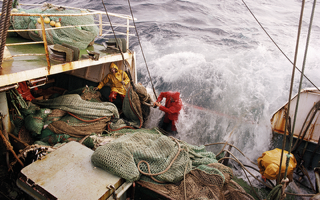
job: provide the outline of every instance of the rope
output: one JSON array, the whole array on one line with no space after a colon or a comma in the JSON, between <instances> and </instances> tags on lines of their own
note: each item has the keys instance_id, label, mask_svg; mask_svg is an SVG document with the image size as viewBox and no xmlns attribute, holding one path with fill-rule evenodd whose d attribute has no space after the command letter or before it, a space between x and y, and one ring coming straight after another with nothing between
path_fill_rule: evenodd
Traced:
<instances>
[{"instance_id":1,"label":"rope","mask_svg":"<svg viewBox=\"0 0 320 200\"><path fill-rule=\"evenodd\" d=\"M308 173L303 165L299 165L298 167L302 172L306 177L307 175L307 178L309 182L314 193L317 193L314 187L310 177Z\"/></svg>"},{"instance_id":2,"label":"rope","mask_svg":"<svg viewBox=\"0 0 320 200\"><path fill-rule=\"evenodd\" d=\"M242 1L251 14L263 30L275 45L278 49L287 59L291 64L293 64L296 69L301 73L302 73L293 63L286 55L281 49L275 42L272 38L264 28L258 20L250 9L244 1L245 0L242 0ZM303 75L312 85L320 91L320 90L307 76ZM304 3L304 0L303 1Z\"/></svg>"},{"instance_id":3,"label":"rope","mask_svg":"<svg viewBox=\"0 0 320 200\"><path fill-rule=\"evenodd\" d=\"M12 0L4 0L3 2L2 9L1 20L0 24L1 28L1 33L0 38L1 36L0 54L0 69L2 69L1 65L2 65L3 54L4 52L6 41L8 28L10 23L9 23L11 11L12 5Z\"/></svg>"},{"instance_id":4,"label":"rope","mask_svg":"<svg viewBox=\"0 0 320 200\"><path fill-rule=\"evenodd\" d=\"M122 57L123 63L126 71L127 67L127 64L126 64L122 50L120 47L119 43L117 38L112 24L109 16L108 12L104 3L104 0L102 0L102 3L104 7L105 11L109 21L110 26L112 30L115 40L119 50ZM128 71L128 76L130 80L130 82L134 90L136 90L132 80L131 74L129 69ZM124 83L123 86L125 89Z\"/></svg>"},{"instance_id":5,"label":"rope","mask_svg":"<svg viewBox=\"0 0 320 200\"><path fill-rule=\"evenodd\" d=\"M148 66L146 60L143 50L140 40L138 32L136 26L135 21L133 15L133 13L131 7L130 0L128 0L128 2L132 18L135 29L137 36L138 41L140 46L141 52L143 56L144 60L148 73L149 77L152 87L156 100L157 98L157 94L156 94L152 79L150 74Z\"/></svg>"},{"instance_id":6,"label":"rope","mask_svg":"<svg viewBox=\"0 0 320 200\"><path fill-rule=\"evenodd\" d=\"M257 165L258 165L258 164L252 161L246 156L245 155L244 153L235 146L229 143L226 143L229 145L233 147L239 151L243 156L249 160L252 164ZM206 144L203 146L209 146L219 144L225 144L225 142L217 142L219 143L214 143Z\"/></svg>"},{"instance_id":7,"label":"rope","mask_svg":"<svg viewBox=\"0 0 320 200\"><path fill-rule=\"evenodd\" d=\"M86 136L79 141L80 145L81 144L91 135L88 135Z\"/></svg>"},{"instance_id":8,"label":"rope","mask_svg":"<svg viewBox=\"0 0 320 200\"><path fill-rule=\"evenodd\" d=\"M279 169L277 182L280 182L281 172L282 166L283 154L286 143L287 124L289 116L290 109L290 105L293 87L294 78L295 70L295 64L293 64L291 80L289 95L288 102L288 107L286 119L285 124L285 129L283 137L282 151L281 153L280 164ZM298 44L300 35L300 32L302 24L303 12L304 8L305 0L303 0L302 3L300 15L299 26L298 31L296 48L295 53L295 63L296 61L298 48ZM288 152L290 156L291 151L291 147L292 143L291 136L290 139L290 151L288 151ZM285 175L284 178L286 178L288 165L285 171ZM291 134L293 137L293 133L291 129ZM287 158L287 165L289 161Z\"/></svg>"},{"instance_id":9,"label":"rope","mask_svg":"<svg viewBox=\"0 0 320 200\"><path fill-rule=\"evenodd\" d=\"M271 189L273 188L262 181L260 180L256 177L242 164L230 151L226 150L223 151L225 151L229 153L231 153L229 154L235 158L229 157L224 157L218 160L219 164L220 162L221 161L226 159L230 159L236 161L242 168L243 169L246 171L253 177L262 184Z\"/></svg>"},{"instance_id":10,"label":"rope","mask_svg":"<svg viewBox=\"0 0 320 200\"><path fill-rule=\"evenodd\" d=\"M300 132L295 143L292 148L293 153L296 149L297 151L297 147L299 147L306 134L306 133L310 126L317 112L320 108L320 101L318 101L310 110L304 122ZM304 132L303 130L307 122L308 120L309 122L305 130ZM311 114L312 114L311 118L309 121L308 119ZM303 131L303 133L302 137L301 135L302 133ZM301 136L301 138L299 137Z\"/></svg>"},{"instance_id":11,"label":"rope","mask_svg":"<svg viewBox=\"0 0 320 200\"><path fill-rule=\"evenodd\" d=\"M261 199L254 189L254 188L250 180L245 171L246 171L253 177L257 180L261 182L263 184L268 187L271 187L267 185L263 182L255 177L249 170L245 168L241 162L230 152L229 151L225 150L229 153L231 154L229 155L231 155L235 158L229 157L222 158L217 162L221 162L219 161L226 159L231 159L235 161L241 165L242 169L243 170L250 185L255 194L259 199L260 200L261 200Z\"/></svg>"},{"instance_id":12,"label":"rope","mask_svg":"<svg viewBox=\"0 0 320 200\"><path fill-rule=\"evenodd\" d=\"M274 189L275 187L272 187L266 184L260 180L255 177L239 160L231 153L229 151L229 154L236 158L228 157L221 158L218 162L221 163L219 162L225 159L229 159L233 160L239 164L240 164L240 167L241 165L242 169L244 169L254 178L261 183L267 187L271 189ZM285 192L286 195L301 196L311 197L315 195L313 194L297 194ZM280 185L281 185L282 188L282 184L281 184L278 185L276 187L280 187ZM249 182L250 184L250 179ZM223 144L222 142L221 144ZM227 151L226 149L225 151Z\"/></svg>"},{"instance_id":13,"label":"rope","mask_svg":"<svg viewBox=\"0 0 320 200\"><path fill-rule=\"evenodd\" d=\"M314 194L297 194L285 192L286 195L301 196L302 198L303 196L308 197L312 197L316 195Z\"/></svg>"},{"instance_id":14,"label":"rope","mask_svg":"<svg viewBox=\"0 0 320 200\"><path fill-rule=\"evenodd\" d=\"M184 181L184 194L185 200L187 200L186 186L186 180L185 182L186 177L185 179L187 168L189 163L187 161L184 173L184 178L183 183Z\"/></svg>"},{"instance_id":15,"label":"rope","mask_svg":"<svg viewBox=\"0 0 320 200\"><path fill-rule=\"evenodd\" d=\"M237 158L230 152L227 150L223 150L225 151L229 153L231 153L229 154L235 158L230 157L226 157L222 158L219 160L217 161L219 162L225 159L229 159L233 160L239 164L241 164L240 165L242 169L247 171L251 176L264 185L273 190L269 193L268 197L272 191L272 193L276 193L276 191L274 191L274 188L282 186L281 187L281 189L283 185L281 184L277 185L276 187L272 187L266 184L253 175ZM285 192L282 194L297 196L302 196L311 197L315 195L313 194L297 194ZM247 176L248 181L252 188L253 186L251 184L251 183ZM267 197L267 200L277 200L275 199L268 199ZM220 144L225 144L221 142ZM281 191L282 190L278 191L281 192ZM287 180L282 180L285 181ZM280 194L281 196L281 193ZM274 194L273 195L274 197Z\"/></svg>"},{"instance_id":16,"label":"rope","mask_svg":"<svg viewBox=\"0 0 320 200\"><path fill-rule=\"evenodd\" d=\"M280 200L281 196L281 194L282 184L280 184L278 185L272 189L270 193L268 195L266 199L269 200Z\"/></svg>"},{"instance_id":17,"label":"rope","mask_svg":"<svg viewBox=\"0 0 320 200\"><path fill-rule=\"evenodd\" d=\"M314 2L311 14L309 26L308 31L307 41L306 44L304 58L303 62L302 73L300 77L300 80L298 93L296 107L293 124L293 127L292 132L294 132L295 124L297 116L298 109L300 97L300 93L302 84L303 77L305 66L307 54L310 37L311 30L313 19L316 4L316 0L314 0ZM290 138L290 141L289 152L291 152L292 143L293 139L293 133ZM287 170L286 168L285 175L287 174ZM313 119L312 117L312 119L309 124L310 124ZM308 130L307 128L305 132ZM317 112L316 110L315 113ZM288 167L288 162L287 165ZM306 144L307 146L307 143Z\"/></svg>"},{"instance_id":18,"label":"rope","mask_svg":"<svg viewBox=\"0 0 320 200\"><path fill-rule=\"evenodd\" d=\"M82 119L79 117L69 112L67 112L68 114L72 116L81 121L86 122L95 122L106 118L106 116L99 118L91 120L86 120Z\"/></svg>"},{"instance_id":19,"label":"rope","mask_svg":"<svg viewBox=\"0 0 320 200\"><path fill-rule=\"evenodd\" d=\"M226 141L223 147L220 152L215 156L217 156L221 154L225 147L228 143L228 141L232 135L234 131L240 124L241 120L239 120L230 133L227 140Z\"/></svg>"},{"instance_id":20,"label":"rope","mask_svg":"<svg viewBox=\"0 0 320 200\"><path fill-rule=\"evenodd\" d=\"M12 146L6 137L4 136L2 131L0 129L0 134L1 138L7 149L7 150L11 152L21 165L23 168L24 166L24 165L20 159L18 157L14 151Z\"/></svg>"},{"instance_id":21,"label":"rope","mask_svg":"<svg viewBox=\"0 0 320 200\"><path fill-rule=\"evenodd\" d=\"M290 136L289 151L288 149L289 155L290 155L292 147L293 139L293 135L296 118L297 117L298 107L300 97L300 93L303 77L305 66L306 59L307 53L310 37L312 23L315 9L316 1L317 0L314 0L314 2L311 14L309 26L308 31L308 35L305 50L303 65L302 72L300 80L298 95L296 106L295 115L293 125L292 133ZM290 158L288 155L286 163L286 168L284 178L286 178L289 164ZM280 167L279 174L280 174L281 169ZM301 24L302 22L302 18L300 22ZM304 0L303 0L303 4L304 4ZM289 111L289 106L288 109ZM302 16L302 13L301 14Z\"/></svg>"},{"instance_id":22,"label":"rope","mask_svg":"<svg viewBox=\"0 0 320 200\"><path fill-rule=\"evenodd\" d=\"M149 163L144 160L141 160L137 165L137 167L140 173L144 175L150 176L150 178L151 178L155 181L159 183L165 183L165 182L157 180L152 176L154 176L162 174L168 171L174 162L177 158L180 153L183 149L181 147L179 143L175 138L170 136L171 139L177 143L178 147L178 151L177 153L168 166L164 171L154 174L151 174L150 167ZM145 163L147 165L149 174L144 172L140 169L140 164L142 163Z\"/></svg>"},{"instance_id":23,"label":"rope","mask_svg":"<svg viewBox=\"0 0 320 200\"><path fill-rule=\"evenodd\" d=\"M295 111L294 119L292 129L293 134L294 132L295 126L297 115L299 103L301 90L301 87L304 73L305 65L306 58L308 46L309 45L310 33L311 28L312 24L313 16L315 5L313 5L313 10L310 21L308 32L307 42L305 51L303 64L302 68L302 72L300 78L299 88L298 90L297 101ZM302 22L302 15L300 19L300 25ZM299 28L298 37L300 34L300 30ZM296 52L298 51L298 47L297 46L296 48ZM303 11L301 11L301 16L303 13ZM296 61L296 54L295 56L295 63ZM304 5L304 0L303 3ZM298 41L296 42L298 43ZM296 45L298 46L298 44Z\"/></svg>"}]
</instances>

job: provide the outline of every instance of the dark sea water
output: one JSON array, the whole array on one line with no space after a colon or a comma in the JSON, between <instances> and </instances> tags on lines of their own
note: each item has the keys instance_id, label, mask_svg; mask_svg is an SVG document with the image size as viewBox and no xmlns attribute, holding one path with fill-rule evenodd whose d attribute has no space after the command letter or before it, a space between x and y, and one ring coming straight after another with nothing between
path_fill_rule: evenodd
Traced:
<instances>
[{"instance_id":1,"label":"dark sea water","mask_svg":"<svg viewBox=\"0 0 320 200\"><path fill-rule=\"evenodd\" d=\"M259 26L241 0L228 1L224 0L133 0L131 4L141 42L157 94L163 91L180 91L184 104L184 109L181 114L177 125L180 138L192 144L199 145L227 141L232 142L247 155L250 159L255 160L271 146L271 132L270 119L273 113L280 107L285 104L288 98L292 71L292 64L284 57ZM293 63L296 42L301 2L297 0L278 1L274 0L246 0L247 4L268 33ZM320 88L320 10L316 8L306 64L305 74ZM130 48L136 52L138 79L152 94L152 90L137 38L133 35L130 39ZM297 66L301 69L307 34L313 1L306 0ZM51 3L104 11L101 1L94 0L70 1L38 1L34 0L29 3ZM126 0L104 1L109 12L130 15L130 11ZM153 110L147 123L147 127L154 127L161 117L161 112ZM298 89L300 75L297 71L294 83L294 95ZM312 84L304 80L301 88L312 87ZM208 148L215 152L219 151L221 146ZM136 34L132 28L131 33Z\"/></svg>"}]
</instances>

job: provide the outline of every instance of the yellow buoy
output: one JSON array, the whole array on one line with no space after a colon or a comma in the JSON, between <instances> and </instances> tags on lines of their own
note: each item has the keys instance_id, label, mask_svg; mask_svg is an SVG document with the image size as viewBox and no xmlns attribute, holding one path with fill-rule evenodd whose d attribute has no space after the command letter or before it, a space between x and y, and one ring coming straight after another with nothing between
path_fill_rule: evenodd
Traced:
<instances>
[{"instance_id":1,"label":"yellow buoy","mask_svg":"<svg viewBox=\"0 0 320 200\"><path fill-rule=\"evenodd\" d=\"M40 25L41 23L41 18L38 18L37 21Z\"/></svg>"},{"instance_id":2,"label":"yellow buoy","mask_svg":"<svg viewBox=\"0 0 320 200\"><path fill-rule=\"evenodd\" d=\"M18 9L14 8L10 11L13 13L17 13L18 11Z\"/></svg>"},{"instance_id":3,"label":"yellow buoy","mask_svg":"<svg viewBox=\"0 0 320 200\"><path fill-rule=\"evenodd\" d=\"M25 11L21 11L21 13L27 13Z\"/></svg>"},{"instance_id":4,"label":"yellow buoy","mask_svg":"<svg viewBox=\"0 0 320 200\"><path fill-rule=\"evenodd\" d=\"M50 23L50 19L47 17L45 17L44 20L45 23L48 24Z\"/></svg>"},{"instance_id":5,"label":"yellow buoy","mask_svg":"<svg viewBox=\"0 0 320 200\"><path fill-rule=\"evenodd\" d=\"M60 22L56 22L55 25L55 27L61 27L61 23Z\"/></svg>"},{"instance_id":6,"label":"yellow buoy","mask_svg":"<svg viewBox=\"0 0 320 200\"><path fill-rule=\"evenodd\" d=\"M55 24L55 21L50 21L50 24L52 27L55 26L56 22Z\"/></svg>"}]
</instances>

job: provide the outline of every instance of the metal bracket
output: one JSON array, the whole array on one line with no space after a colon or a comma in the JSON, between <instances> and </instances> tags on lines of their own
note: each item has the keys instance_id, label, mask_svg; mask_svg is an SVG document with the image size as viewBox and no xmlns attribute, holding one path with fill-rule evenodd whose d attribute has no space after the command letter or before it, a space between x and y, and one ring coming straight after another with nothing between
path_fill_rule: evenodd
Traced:
<instances>
[{"instance_id":1,"label":"metal bracket","mask_svg":"<svg viewBox=\"0 0 320 200\"><path fill-rule=\"evenodd\" d=\"M48 79L47 76L42 78L41 78L27 81L28 87L30 89L31 89L42 86L46 84L47 84ZM36 85L36 83L38 83L41 82L43 83Z\"/></svg>"},{"instance_id":2,"label":"metal bracket","mask_svg":"<svg viewBox=\"0 0 320 200\"><path fill-rule=\"evenodd\" d=\"M99 58L100 54L96 52L87 50L88 55L89 53L89 58L91 58L93 60L99 60Z\"/></svg>"}]
</instances>

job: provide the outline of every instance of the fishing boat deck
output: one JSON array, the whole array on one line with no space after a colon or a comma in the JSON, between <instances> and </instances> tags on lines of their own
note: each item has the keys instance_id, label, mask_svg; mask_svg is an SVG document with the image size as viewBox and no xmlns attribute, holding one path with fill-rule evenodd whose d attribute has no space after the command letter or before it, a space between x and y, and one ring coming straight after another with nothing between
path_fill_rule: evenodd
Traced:
<instances>
[{"instance_id":1,"label":"fishing boat deck","mask_svg":"<svg viewBox=\"0 0 320 200\"><path fill-rule=\"evenodd\" d=\"M86 49L80 50L79 60L77 61L61 63L50 59L51 66L49 68L47 63L46 56L41 54L45 54L44 44L27 44L29 45L8 46L10 53L13 57L13 59L4 61L2 65L2 69L0 72L0 87L11 85L19 82L37 78L39 78L54 74L65 72L73 70L87 67L101 64L111 62L122 60L122 55L118 52L110 53L105 50L104 46L97 44L90 46ZM8 37L7 44L18 43L30 42L29 40L19 37ZM94 60L90 58L82 58L82 55L88 55L87 50L96 52L100 54L98 60ZM132 58L132 54L130 51L123 54L125 59ZM30 54L37 54L35 55L15 56L21 54Z\"/></svg>"}]
</instances>

